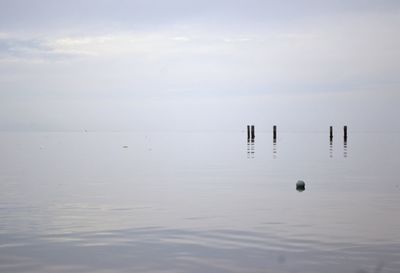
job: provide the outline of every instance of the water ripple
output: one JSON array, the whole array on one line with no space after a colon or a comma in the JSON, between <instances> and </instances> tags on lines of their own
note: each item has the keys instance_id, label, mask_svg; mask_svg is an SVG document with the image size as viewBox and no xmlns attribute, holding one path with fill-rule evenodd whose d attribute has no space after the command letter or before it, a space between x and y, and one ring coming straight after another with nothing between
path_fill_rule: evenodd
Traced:
<instances>
[{"instance_id":1,"label":"water ripple","mask_svg":"<svg viewBox=\"0 0 400 273\"><path fill-rule=\"evenodd\" d=\"M329 244L321 242L296 238L280 238L275 235L262 232L224 229L217 230L170 229L159 227L145 227L122 230L105 230L101 232L87 232L54 234L28 237L15 234L1 235L0 240L0 272L66 272L72 268L80 272L99 272L108 270L114 272L261 272L375 272L376 265L381 265L383 272L398 272L400 256L400 242L388 244L357 244L343 243Z\"/></svg>"}]
</instances>

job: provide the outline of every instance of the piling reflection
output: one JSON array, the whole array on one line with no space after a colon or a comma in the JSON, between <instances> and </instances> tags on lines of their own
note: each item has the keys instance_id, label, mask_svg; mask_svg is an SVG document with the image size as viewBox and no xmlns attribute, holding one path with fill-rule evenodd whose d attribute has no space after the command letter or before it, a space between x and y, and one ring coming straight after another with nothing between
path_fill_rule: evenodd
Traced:
<instances>
[{"instance_id":1,"label":"piling reflection","mask_svg":"<svg viewBox=\"0 0 400 273\"><path fill-rule=\"evenodd\" d=\"M347 140L345 137L344 141L343 150L343 157L346 158L347 158L348 154L348 149Z\"/></svg>"},{"instance_id":2,"label":"piling reflection","mask_svg":"<svg viewBox=\"0 0 400 273\"><path fill-rule=\"evenodd\" d=\"M329 147L329 157L332 158L333 158L333 142L332 138L330 138Z\"/></svg>"},{"instance_id":3,"label":"piling reflection","mask_svg":"<svg viewBox=\"0 0 400 273\"><path fill-rule=\"evenodd\" d=\"M255 154L255 140L253 139L248 139L247 142L247 158L254 158Z\"/></svg>"},{"instance_id":4,"label":"piling reflection","mask_svg":"<svg viewBox=\"0 0 400 273\"><path fill-rule=\"evenodd\" d=\"M276 139L273 139L273 159L276 159L277 157L277 146Z\"/></svg>"}]
</instances>

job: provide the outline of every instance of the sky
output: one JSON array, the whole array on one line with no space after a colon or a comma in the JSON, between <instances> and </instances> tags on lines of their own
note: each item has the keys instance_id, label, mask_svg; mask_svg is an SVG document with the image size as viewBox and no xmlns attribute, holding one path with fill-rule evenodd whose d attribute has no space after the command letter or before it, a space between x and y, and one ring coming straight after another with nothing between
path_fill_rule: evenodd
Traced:
<instances>
[{"instance_id":1,"label":"sky","mask_svg":"<svg viewBox=\"0 0 400 273\"><path fill-rule=\"evenodd\" d=\"M359 0L333 1L302 0L292 1L249 0L245 1L211 0L194 1L172 0L68 0L0 0L0 131L142 131L243 130L247 124L255 124L258 130L269 131L275 123L285 131L324 131L332 125L336 127L348 125L350 131L400 131L400 47L400 2Z\"/></svg>"}]
</instances>

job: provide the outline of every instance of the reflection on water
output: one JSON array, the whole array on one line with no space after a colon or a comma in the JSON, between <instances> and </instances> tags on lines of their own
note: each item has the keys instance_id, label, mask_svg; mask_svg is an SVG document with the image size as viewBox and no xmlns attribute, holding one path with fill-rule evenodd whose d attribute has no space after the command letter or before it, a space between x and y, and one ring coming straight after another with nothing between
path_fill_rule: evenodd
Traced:
<instances>
[{"instance_id":1,"label":"reflection on water","mask_svg":"<svg viewBox=\"0 0 400 273\"><path fill-rule=\"evenodd\" d=\"M343 146L343 158L347 158L348 156L348 144L347 139L344 139ZM332 158L333 158L333 154L334 150L333 146L333 142L332 137L329 142L329 157Z\"/></svg>"},{"instance_id":2,"label":"reflection on water","mask_svg":"<svg viewBox=\"0 0 400 273\"><path fill-rule=\"evenodd\" d=\"M248 139L247 142L247 158L249 158L253 159L255 155L255 140L253 139Z\"/></svg>"},{"instance_id":3,"label":"reflection on water","mask_svg":"<svg viewBox=\"0 0 400 273\"><path fill-rule=\"evenodd\" d=\"M277 157L277 151L276 138L274 138L273 141L273 159L276 159Z\"/></svg>"},{"instance_id":4,"label":"reflection on water","mask_svg":"<svg viewBox=\"0 0 400 273\"><path fill-rule=\"evenodd\" d=\"M334 161L327 157L326 135L314 134L280 134L279 160L275 160L277 152L277 143L273 142L273 158L271 158L270 134L257 133L257 157L255 157L255 141L247 141L247 158L244 154L243 132L214 134L170 134L86 133L0 134L0 260L0 272L84 272L229 272L326 273L330 272L373 273L377 272L398 273L400 266L400 220L398 213L400 202L398 155L400 148L397 135L351 135L351 156L347 158L347 141L343 146L345 158L341 156L343 147L335 145L340 155ZM307 191L300 194L294 189L294 184L299 178L307 182ZM334 146L330 141L329 152L332 158Z\"/></svg>"}]
</instances>

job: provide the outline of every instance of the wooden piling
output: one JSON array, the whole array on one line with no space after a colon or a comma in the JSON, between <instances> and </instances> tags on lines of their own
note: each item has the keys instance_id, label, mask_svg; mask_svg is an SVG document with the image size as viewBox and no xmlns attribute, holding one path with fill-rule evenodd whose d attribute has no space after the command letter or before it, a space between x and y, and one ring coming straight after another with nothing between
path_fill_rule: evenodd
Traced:
<instances>
[{"instance_id":1,"label":"wooden piling","mask_svg":"<svg viewBox=\"0 0 400 273\"><path fill-rule=\"evenodd\" d=\"M253 124L251 127L251 139L254 139L255 137L255 127Z\"/></svg>"},{"instance_id":2,"label":"wooden piling","mask_svg":"<svg viewBox=\"0 0 400 273\"><path fill-rule=\"evenodd\" d=\"M247 138L249 141L250 137L250 125L247 125Z\"/></svg>"},{"instance_id":3,"label":"wooden piling","mask_svg":"<svg viewBox=\"0 0 400 273\"><path fill-rule=\"evenodd\" d=\"M277 135L277 127L275 124L273 127L273 140L276 141Z\"/></svg>"},{"instance_id":4,"label":"wooden piling","mask_svg":"<svg viewBox=\"0 0 400 273\"><path fill-rule=\"evenodd\" d=\"M347 126L344 126L344 140L347 141L347 135L348 137L347 130Z\"/></svg>"},{"instance_id":5,"label":"wooden piling","mask_svg":"<svg viewBox=\"0 0 400 273\"><path fill-rule=\"evenodd\" d=\"M330 126L330 139L332 142L333 136L333 126Z\"/></svg>"}]
</instances>

